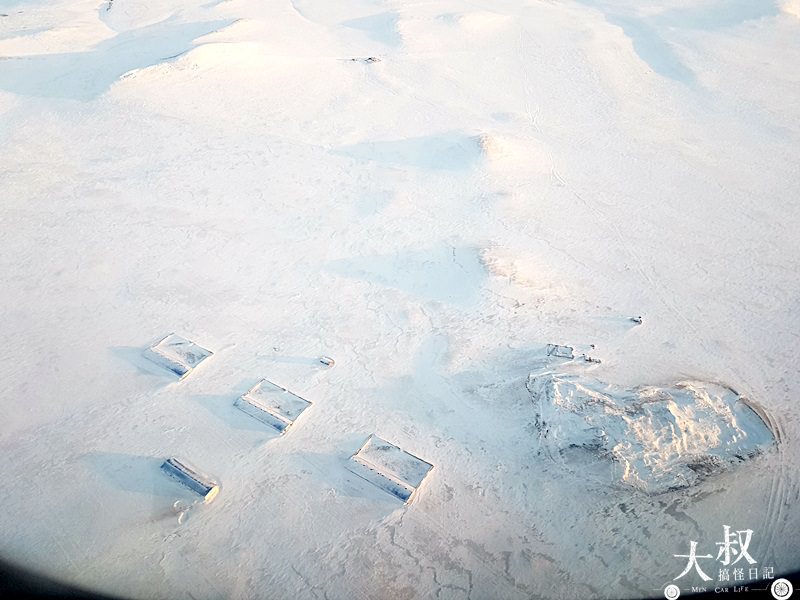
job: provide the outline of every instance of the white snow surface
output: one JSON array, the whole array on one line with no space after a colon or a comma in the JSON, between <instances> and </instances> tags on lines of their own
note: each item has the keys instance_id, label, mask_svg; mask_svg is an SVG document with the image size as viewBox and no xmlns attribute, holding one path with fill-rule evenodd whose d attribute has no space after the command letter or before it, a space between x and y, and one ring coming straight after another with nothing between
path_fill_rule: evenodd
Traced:
<instances>
[{"instance_id":1,"label":"white snow surface","mask_svg":"<svg viewBox=\"0 0 800 600\"><path fill-rule=\"evenodd\" d=\"M710 553L724 526L754 530L749 555L778 572L800 568L800 316L800 165L800 12L796 0L231 0L203 2L184 0L6 0L0 3L0 298L1 314L0 556L70 583L137 598L580 598L657 596L681 572L690 539ZM676 381L718 382L755 401L770 416L777 443L729 471L657 496L571 472L540 454L535 409L524 383L549 344L567 344L603 363L573 363L579 375L626 388L671 386ZM372 433L435 465L409 506L346 470L347 460ZM284 437L233 407L234 400L264 377L314 403ZM179 456L220 479L220 495L178 523L174 503L195 501L158 469L169 456ZM214 352L197 372L180 381L141 354L170 331ZM319 364L321 354L335 358L335 368Z\"/></svg>"}]
</instances>

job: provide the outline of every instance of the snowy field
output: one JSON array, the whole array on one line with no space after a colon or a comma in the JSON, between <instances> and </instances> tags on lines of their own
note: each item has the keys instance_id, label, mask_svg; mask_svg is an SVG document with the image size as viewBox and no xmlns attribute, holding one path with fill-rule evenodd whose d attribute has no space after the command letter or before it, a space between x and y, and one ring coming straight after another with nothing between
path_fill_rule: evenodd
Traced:
<instances>
[{"instance_id":1,"label":"snowy field","mask_svg":"<svg viewBox=\"0 0 800 600\"><path fill-rule=\"evenodd\" d=\"M0 0L0 382L0 557L94 590L140 598L457 599L656 597L684 569L691 539L700 554L715 553L724 528L753 531L748 554L776 574L800 568L800 3L796 0L214 0ZM173 455L194 465L221 487L210 503L159 468ZM159 364L145 350L174 331L211 354L192 348ZM547 343L573 347L574 359L548 354ZM683 587L705 584L694 571L677 582ZM715 578L719 564L704 558L700 565ZM257 394L267 405L238 407Z\"/></svg>"}]
</instances>

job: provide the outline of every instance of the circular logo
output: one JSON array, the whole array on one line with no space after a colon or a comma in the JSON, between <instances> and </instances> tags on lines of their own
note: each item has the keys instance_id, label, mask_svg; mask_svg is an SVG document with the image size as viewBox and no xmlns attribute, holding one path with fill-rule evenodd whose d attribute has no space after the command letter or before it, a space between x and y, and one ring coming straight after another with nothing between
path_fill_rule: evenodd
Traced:
<instances>
[{"instance_id":1,"label":"circular logo","mask_svg":"<svg viewBox=\"0 0 800 600\"><path fill-rule=\"evenodd\" d=\"M771 592L774 598L778 600L785 600L791 597L793 593L793 587L791 582L786 579L776 579L771 586Z\"/></svg>"},{"instance_id":2,"label":"circular logo","mask_svg":"<svg viewBox=\"0 0 800 600\"><path fill-rule=\"evenodd\" d=\"M679 587L674 584L670 584L665 587L664 591L664 595L667 600L676 600L680 596L681 592Z\"/></svg>"}]
</instances>

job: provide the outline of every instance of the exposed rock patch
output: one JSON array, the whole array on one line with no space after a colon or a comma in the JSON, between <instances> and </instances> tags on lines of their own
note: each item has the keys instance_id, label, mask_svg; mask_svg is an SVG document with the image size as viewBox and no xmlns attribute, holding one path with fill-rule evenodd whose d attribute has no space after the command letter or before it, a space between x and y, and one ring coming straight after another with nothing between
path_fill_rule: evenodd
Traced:
<instances>
[{"instance_id":1,"label":"exposed rock patch","mask_svg":"<svg viewBox=\"0 0 800 600\"><path fill-rule=\"evenodd\" d=\"M529 376L527 386L537 409L536 426L540 434L541 452L573 471L586 470L652 494L693 486L705 478L730 469L736 465L757 455L775 442L772 431L749 401L725 386L699 381L684 381L669 387L648 386L631 389L617 387L573 375L548 373Z\"/></svg>"}]
</instances>

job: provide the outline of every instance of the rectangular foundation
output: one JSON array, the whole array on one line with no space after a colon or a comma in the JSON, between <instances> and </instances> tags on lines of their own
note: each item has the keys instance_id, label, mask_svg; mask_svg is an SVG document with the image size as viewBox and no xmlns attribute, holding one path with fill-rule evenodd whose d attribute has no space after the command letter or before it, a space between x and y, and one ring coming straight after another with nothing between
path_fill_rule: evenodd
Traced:
<instances>
[{"instance_id":1,"label":"rectangular foundation","mask_svg":"<svg viewBox=\"0 0 800 600\"><path fill-rule=\"evenodd\" d=\"M569 359L574 359L574 351L573 347L563 345L551 344L547 344L546 350L547 356L552 356Z\"/></svg>"},{"instance_id":2,"label":"rectangular foundation","mask_svg":"<svg viewBox=\"0 0 800 600\"><path fill-rule=\"evenodd\" d=\"M372 434L357 453L352 456L348 462L347 469L407 504L411 502L433 465Z\"/></svg>"},{"instance_id":3,"label":"rectangular foundation","mask_svg":"<svg viewBox=\"0 0 800 600\"><path fill-rule=\"evenodd\" d=\"M282 434L288 430L295 421L312 403L267 380L262 380L235 401L235 406L252 417L274 428Z\"/></svg>"},{"instance_id":4,"label":"rectangular foundation","mask_svg":"<svg viewBox=\"0 0 800 600\"><path fill-rule=\"evenodd\" d=\"M187 376L190 372L213 353L189 340L172 333L167 336L146 350L143 354L151 361L183 378Z\"/></svg>"},{"instance_id":5,"label":"rectangular foundation","mask_svg":"<svg viewBox=\"0 0 800 600\"><path fill-rule=\"evenodd\" d=\"M219 492L219 486L216 482L201 474L192 466L176 458L173 457L166 460L161 466L163 471L196 493L203 497L205 503L210 503L216 496Z\"/></svg>"}]
</instances>

